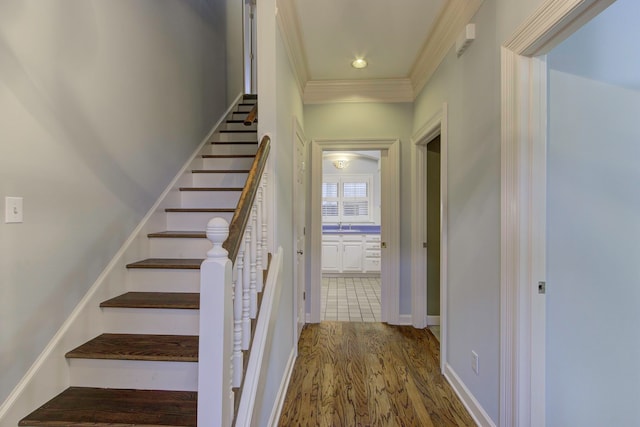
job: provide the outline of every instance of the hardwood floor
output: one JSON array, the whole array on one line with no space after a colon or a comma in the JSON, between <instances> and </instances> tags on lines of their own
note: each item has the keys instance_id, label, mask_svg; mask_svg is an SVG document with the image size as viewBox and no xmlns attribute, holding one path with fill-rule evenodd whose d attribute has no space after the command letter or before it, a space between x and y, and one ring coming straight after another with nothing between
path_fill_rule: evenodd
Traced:
<instances>
[{"instance_id":1,"label":"hardwood floor","mask_svg":"<svg viewBox=\"0 0 640 427\"><path fill-rule=\"evenodd\" d=\"M299 355L295 365L279 424L284 427L299 426L435 426L474 426L475 424L449 385L439 371L439 344L430 332L406 326L391 326L380 323L323 322L305 326L300 339Z\"/></svg>"}]
</instances>

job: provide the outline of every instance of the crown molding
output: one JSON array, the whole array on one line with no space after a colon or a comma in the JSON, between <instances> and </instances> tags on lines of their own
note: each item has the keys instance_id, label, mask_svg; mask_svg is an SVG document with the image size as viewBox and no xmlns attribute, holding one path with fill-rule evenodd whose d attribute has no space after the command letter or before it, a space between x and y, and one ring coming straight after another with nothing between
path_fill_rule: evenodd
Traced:
<instances>
[{"instance_id":1,"label":"crown molding","mask_svg":"<svg viewBox=\"0 0 640 427\"><path fill-rule=\"evenodd\" d=\"M277 0L277 12L276 19L281 32L286 50L291 64L293 68L295 77L301 93L302 93L309 78L309 70L306 52L302 41L302 37L297 10L294 0Z\"/></svg>"},{"instance_id":2,"label":"crown molding","mask_svg":"<svg viewBox=\"0 0 640 427\"><path fill-rule=\"evenodd\" d=\"M339 80L311 81L307 82L304 92L304 104L333 103L379 102L398 103L409 102L413 102L415 97L410 79L371 79L369 80Z\"/></svg>"},{"instance_id":3,"label":"crown molding","mask_svg":"<svg viewBox=\"0 0 640 427\"><path fill-rule=\"evenodd\" d=\"M548 0L543 3L515 32L511 38L505 43L505 47L519 55L530 56L545 54L566 37L612 4L615 0ZM562 32L558 32L558 27L563 28Z\"/></svg>"},{"instance_id":4,"label":"crown molding","mask_svg":"<svg viewBox=\"0 0 640 427\"><path fill-rule=\"evenodd\" d=\"M483 0L449 0L445 5L441 11L433 30L425 42L418 56L411 69L409 76L413 86L414 94L419 94L436 70L449 51L451 47L455 42L457 37L464 27L473 17L483 2Z\"/></svg>"}]
</instances>

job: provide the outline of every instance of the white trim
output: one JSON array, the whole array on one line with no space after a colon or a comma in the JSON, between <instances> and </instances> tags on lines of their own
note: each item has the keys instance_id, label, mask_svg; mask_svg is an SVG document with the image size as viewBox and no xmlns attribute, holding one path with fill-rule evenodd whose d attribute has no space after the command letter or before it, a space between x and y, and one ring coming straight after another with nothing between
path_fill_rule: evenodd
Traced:
<instances>
[{"instance_id":1,"label":"white trim","mask_svg":"<svg viewBox=\"0 0 640 427\"><path fill-rule=\"evenodd\" d=\"M394 324L399 325L409 326L413 324L413 318L411 314L400 314L396 323Z\"/></svg>"},{"instance_id":2,"label":"white trim","mask_svg":"<svg viewBox=\"0 0 640 427\"><path fill-rule=\"evenodd\" d=\"M304 93L304 89L309 79L309 67L300 29L297 9L293 0L277 0L277 9L276 18L289 59L293 69L295 78L299 88L300 93Z\"/></svg>"},{"instance_id":3,"label":"white trim","mask_svg":"<svg viewBox=\"0 0 640 427\"><path fill-rule=\"evenodd\" d=\"M545 297L537 294L537 282L545 278L544 252L545 236L544 210L545 206L545 155L547 124L546 92L547 88L545 59L540 57L613 2L613 0L547 0L519 27L502 49L502 74L501 217L501 302L500 325L501 347L500 396L500 427L544 426L545 420L545 350L544 346L545 314Z\"/></svg>"},{"instance_id":4,"label":"white trim","mask_svg":"<svg viewBox=\"0 0 640 427\"><path fill-rule=\"evenodd\" d=\"M259 315L257 321L254 337L244 379L244 383L238 409L238 415L234 425L241 427L248 427L253 424L256 397L260 386L260 382L267 374L268 366L264 366L265 352L268 343L272 342L275 329L275 316L278 313L273 311L274 301L279 300L282 287L282 274L283 252L280 246L278 251L272 260ZM274 408L281 407L284 398L279 395ZM289 359L295 359L295 345ZM284 387L281 383L280 390ZM286 374L283 378L287 378Z\"/></svg>"},{"instance_id":5,"label":"white trim","mask_svg":"<svg viewBox=\"0 0 640 427\"><path fill-rule=\"evenodd\" d=\"M470 414L478 426L485 427L496 427L496 425L480 404L455 372L451 366L447 364L445 370L444 375L454 391Z\"/></svg>"},{"instance_id":6,"label":"white trim","mask_svg":"<svg viewBox=\"0 0 640 427\"><path fill-rule=\"evenodd\" d=\"M426 316L426 322L427 326L436 326L440 325L441 320L441 316L428 316L430 315Z\"/></svg>"},{"instance_id":7,"label":"white trim","mask_svg":"<svg viewBox=\"0 0 640 427\"><path fill-rule=\"evenodd\" d=\"M434 29L432 30L414 63L409 74L413 87L414 94L419 94L429 80L452 47L460 33L473 17L483 3L483 0L448 0L442 10L435 23Z\"/></svg>"},{"instance_id":8,"label":"white trim","mask_svg":"<svg viewBox=\"0 0 640 427\"><path fill-rule=\"evenodd\" d=\"M209 132L157 200L110 261L66 320L0 407L0 425L17 424L18 420L53 395L58 393L69 385L68 365L63 356L68 350L101 332L100 310L99 306L106 286L111 293L116 292L119 285L123 293L126 289L126 284L120 273L128 261L131 251L140 251L137 242L141 235L146 235L145 231L155 214L186 172L190 169L192 163L230 113L241 98L240 94ZM14 419L6 419L13 415Z\"/></svg>"},{"instance_id":9,"label":"white trim","mask_svg":"<svg viewBox=\"0 0 640 427\"><path fill-rule=\"evenodd\" d=\"M292 120L293 122L293 137L292 146L294 155L292 157L294 178L292 181L292 192L294 201L298 201L300 197L298 193L296 182L296 178L298 162L297 155L295 155L296 150L297 138L302 141L304 148L304 153L303 166L305 178L308 177L308 170L304 164L306 161L308 150L308 142L298 118L294 115ZM297 347L302 328L306 322L306 306L304 310L305 317L301 321L301 327L298 323L298 316L300 312L298 304L299 298L298 291L299 287L298 280L298 275L297 254L293 253L293 272L294 284L293 288L294 308L294 346ZM297 249L306 252L306 247L298 248L297 235L297 225L296 206L300 203L294 202L292 205L292 213L294 220L293 247L294 253ZM307 212L305 208L304 218L302 219L305 223L302 226L306 228ZM302 200L306 208L306 178L304 187L305 195L304 200ZM302 261L306 268L307 261L307 257L303 256ZM304 288L306 293L306 273ZM306 246L306 236L303 244ZM306 304L305 300L302 304Z\"/></svg>"},{"instance_id":10,"label":"white trim","mask_svg":"<svg viewBox=\"0 0 640 427\"><path fill-rule=\"evenodd\" d=\"M304 89L304 104L335 103L374 102L386 102L390 103L413 102L415 97L412 85L410 79L371 79L367 80L340 80L308 81Z\"/></svg>"},{"instance_id":11,"label":"white trim","mask_svg":"<svg viewBox=\"0 0 640 427\"><path fill-rule=\"evenodd\" d=\"M277 425L280 418L285 399L297 356L297 352L295 347L290 354L280 386L276 398L274 406L267 425L269 427Z\"/></svg>"},{"instance_id":12,"label":"white trim","mask_svg":"<svg viewBox=\"0 0 640 427\"><path fill-rule=\"evenodd\" d=\"M310 322L316 323L321 321L320 305L321 281L321 247L322 241L321 226L322 222L321 211L322 155L324 150L380 150L387 153L381 157L382 211L382 230L381 239L388 244L382 259L381 279L382 283L382 321L394 324L399 323L400 255L400 172L400 143L398 139L363 139L345 138L343 139L320 139L312 140L311 149L311 209L310 252L310 310Z\"/></svg>"},{"instance_id":13,"label":"white trim","mask_svg":"<svg viewBox=\"0 0 640 427\"><path fill-rule=\"evenodd\" d=\"M441 341L441 373L444 369L447 359L446 342L448 279L448 104L444 102L441 108L412 136L411 155L412 159L412 198L411 202L412 222L412 251L411 262L412 274L411 278L413 323L415 327L420 328L427 326L427 279L426 264L424 260L424 249L422 244L426 238L426 218L424 208L426 204L426 195L419 183L426 182L426 145L440 134L441 147L440 166L440 215L441 219L440 230L440 297Z\"/></svg>"}]
</instances>

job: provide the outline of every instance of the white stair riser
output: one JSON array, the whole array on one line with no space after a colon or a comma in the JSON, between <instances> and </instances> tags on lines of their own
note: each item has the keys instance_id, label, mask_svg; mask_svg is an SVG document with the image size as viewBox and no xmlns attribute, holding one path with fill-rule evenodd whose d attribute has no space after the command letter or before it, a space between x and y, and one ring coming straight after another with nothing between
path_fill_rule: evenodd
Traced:
<instances>
[{"instance_id":1,"label":"white stair riser","mask_svg":"<svg viewBox=\"0 0 640 427\"><path fill-rule=\"evenodd\" d=\"M209 220L215 217L221 217L230 222L234 212L216 212L212 213L208 212L167 212L167 229L174 231L201 231L205 230Z\"/></svg>"},{"instance_id":2,"label":"white stair riser","mask_svg":"<svg viewBox=\"0 0 640 427\"><path fill-rule=\"evenodd\" d=\"M70 371L70 382L72 386L85 387L157 390L192 391L197 391L198 366L196 362L173 362L89 359L69 359Z\"/></svg>"},{"instance_id":3,"label":"white stair riser","mask_svg":"<svg viewBox=\"0 0 640 427\"><path fill-rule=\"evenodd\" d=\"M243 102L243 104L251 104L249 105L238 105L235 111L237 113L248 113L252 110L254 103L251 101L246 101L248 102Z\"/></svg>"},{"instance_id":4,"label":"white stair riser","mask_svg":"<svg viewBox=\"0 0 640 427\"><path fill-rule=\"evenodd\" d=\"M199 331L199 310L189 309L167 309L133 308L123 308L107 307L102 309L103 313L104 330L108 333L160 334L183 335L198 335Z\"/></svg>"},{"instance_id":5,"label":"white stair riser","mask_svg":"<svg viewBox=\"0 0 640 427\"><path fill-rule=\"evenodd\" d=\"M234 112L228 116L229 119L234 120L244 120L247 118L248 112L244 112L238 113L239 112Z\"/></svg>"},{"instance_id":6,"label":"white stair riser","mask_svg":"<svg viewBox=\"0 0 640 427\"><path fill-rule=\"evenodd\" d=\"M258 148L258 144L233 144L209 144L207 148L204 150L203 154L236 155L241 155L248 154L255 155Z\"/></svg>"},{"instance_id":7,"label":"white stair riser","mask_svg":"<svg viewBox=\"0 0 640 427\"><path fill-rule=\"evenodd\" d=\"M211 249L212 245L208 239L204 238L150 238L150 257L155 258L205 258L207 252Z\"/></svg>"},{"instance_id":8,"label":"white stair riser","mask_svg":"<svg viewBox=\"0 0 640 427\"><path fill-rule=\"evenodd\" d=\"M200 292L200 270L172 269L129 269L127 275L127 280L128 290L132 291L147 292Z\"/></svg>"},{"instance_id":9,"label":"white stair riser","mask_svg":"<svg viewBox=\"0 0 640 427\"><path fill-rule=\"evenodd\" d=\"M202 169L221 169L228 170L239 169L243 169L247 170L250 169L253 163L254 159L253 157L246 158L242 157L243 158L202 158Z\"/></svg>"},{"instance_id":10,"label":"white stair riser","mask_svg":"<svg viewBox=\"0 0 640 427\"><path fill-rule=\"evenodd\" d=\"M249 173L244 172L229 172L225 173L193 173L193 187L244 187Z\"/></svg>"},{"instance_id":11,"label":"white stair riser","mask_svg":"<svg viewBox=\"0 0 640 427\"><path fill-rule=\"evenodd\" d=\"M241 191L181 191L181 208L230 208L235 209L236 206L240 197Z\"/></svg>"},{"instance_id":12,"label":"white stair riser","mask_svg":"<svg viewBox=\"0 0 640 427\"><path fill-rule=\"evenodd\" d=\"M257 123L254 122L254 123L248 126L247 126L243 123L227 123L229 122L225 123L223 129L230 130L256 130L257 128Z\"/></svg>"},{"instance_id":13,"label":"white stair riser","mask_svg":"<svg viewBox=\"0 0 640 427\"><path fill-rule=\"evenodd\" d=\"M253 132L249 133L215 133L212 137L211 142L234 142L249 141L257 143L257 133Z\"/></svg>"}]
</instances>

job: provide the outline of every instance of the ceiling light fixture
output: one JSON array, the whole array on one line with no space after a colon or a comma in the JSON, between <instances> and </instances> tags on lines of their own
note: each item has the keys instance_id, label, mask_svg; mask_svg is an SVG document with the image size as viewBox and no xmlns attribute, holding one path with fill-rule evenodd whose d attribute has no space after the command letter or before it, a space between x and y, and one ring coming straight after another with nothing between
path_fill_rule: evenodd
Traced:
<instances>
[{"instance_id":1,"label":"ceiling light fixture","mask_svg":"<svg viewBox=\"0 0 640 427\"><path fill-rule=\"evenodd\" d=\"M351 63L352 67L356 68L357 69L361 69L366 68L368 64L366 60L362 58L357 58Z\"/></svg>"}]
</instances>

